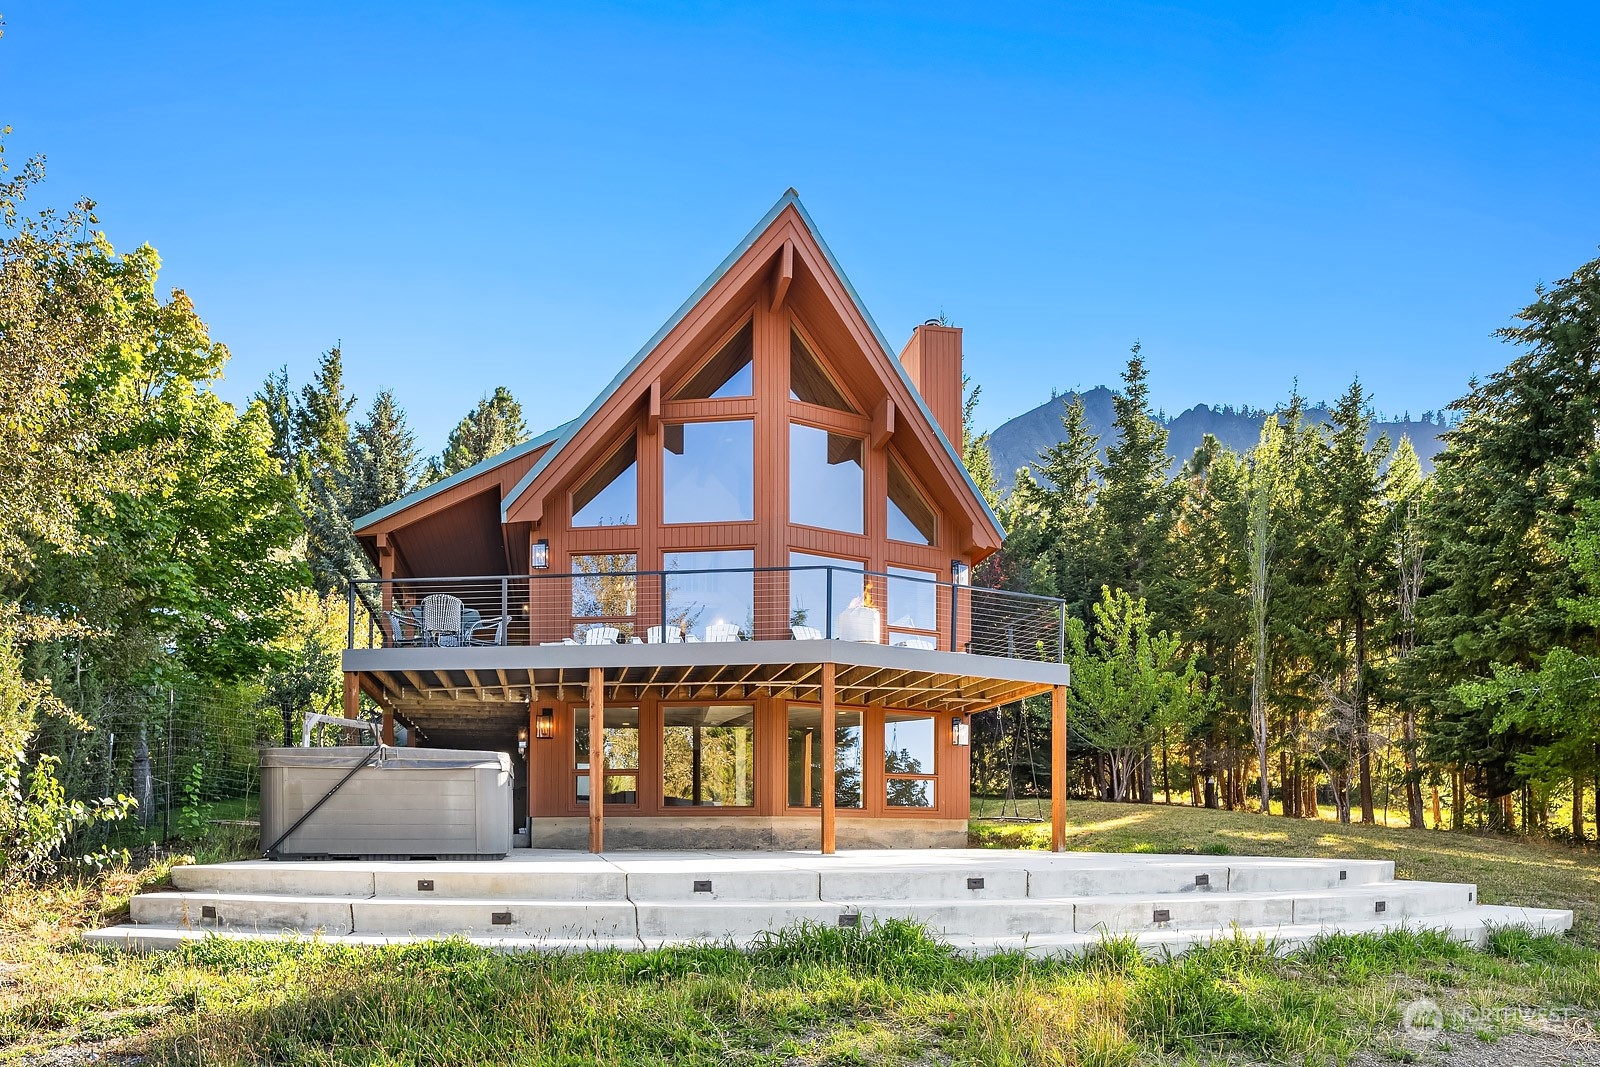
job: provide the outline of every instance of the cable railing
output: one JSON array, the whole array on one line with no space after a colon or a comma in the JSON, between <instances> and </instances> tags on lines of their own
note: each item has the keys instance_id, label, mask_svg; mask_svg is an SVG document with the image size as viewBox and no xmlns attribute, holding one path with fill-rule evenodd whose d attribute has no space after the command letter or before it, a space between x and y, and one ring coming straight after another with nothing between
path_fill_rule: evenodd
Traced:
<instances>
[{"instance_id":1,"label":"cable railing","mask_svg":"<svg viewBox=\"0 0 1600 1067\"><path fill-rule=\"evenodd\" d=\"M1056 598L941 581L923 572L897 568L882 573L835 565L642 571L598 560L596 567L570 573L432 578L400 578L354 582L349 587L348 648L467 647L838 640L1060 663L1065 649L1065 602Z\"/></svg>"}]
</instances>

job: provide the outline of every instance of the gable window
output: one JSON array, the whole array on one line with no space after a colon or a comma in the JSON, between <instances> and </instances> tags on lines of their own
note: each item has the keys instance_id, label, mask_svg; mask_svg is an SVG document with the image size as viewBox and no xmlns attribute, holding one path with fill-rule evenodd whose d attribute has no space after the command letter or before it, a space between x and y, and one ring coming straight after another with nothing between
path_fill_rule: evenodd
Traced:
<instances>
[{"instance_id":1,"label":"gable window","mask_svg":"<svg viewBox=\"0 0 1600 1067\"><path fill-rule=\"evenodd\" d=\"M753 422L749 420L669 424L663 426L663 521L669 524L750 521L754 519Z\"/></svg>"},{"instance_id":2,"label":"gable window","mask_svg":"<svg viewBox=\"0 0 1600 1067\"><path fill-rule=\"evenodd\" d=\"M749 807L753 805L754 719L752 706L724 706L668 707L662 710L662 802L664 806L721 807Z\"/></svg>"},{"instance_id":3,"label":"gable window","mask_svg":"<svg viewBox=\"0 0 1600 1067\"><path fill-rule=\"evenodd\" d=\"M753 395L753 328L749 321L713 356L702 365L669 399L676 400L745 397Z\"/></svg>"},{"instance_id":4,"label":"gable window","mask_svg":"<svg viewBox=\"0 0 1600 1067\"><path fill-rule=\"evenodd\" d=\"M848 402L796 330L791 329L790 350L790 399L856 414L855 408Z\"/></svg>"},{"instance_id":5,"label":"gable window","mask_svg":"<svg viewBox=\"0 0 1600 1067\"><path fill-rule=\"evenodd\" d=\"M864 533L864 441L858 438L792 422L790 440L790 522L854 534Z\"/></svg>"},{"instance_id":6,"label":"gable window","mask_svg":"<svg viewBox=\"0 0 1600 1067\"><path fill-rule=\"evenodd\" d=\"M637 475L637 440L631 435L572 493L572 527L631 526L637 523L638 480Z\"/></svg>"},{"instance_id":7,"label":"gable window","mask_svg":"<svg viewBox=\"0 0 1600 1067\"><path fill-rule=\"evenodd\" d=\"M664 553L666 600L666 638L667 642L688 641L746 640L754 638L754 562L752 550L724 550L720 551L689 551ZM653 624L649 638L652 643L660 639Z\"/></svg>"},{"instance_id":8,"label":"gable window","mask_svg":"<svg viewBox=\"0 0 1600 1067\"><path fill-rule=\"evenodd\" d=\"M888 464L888 538L899 541L930 546L935 544L937 531L937 516L895 456L890 454Z\"/></svg>"}]
</instances>

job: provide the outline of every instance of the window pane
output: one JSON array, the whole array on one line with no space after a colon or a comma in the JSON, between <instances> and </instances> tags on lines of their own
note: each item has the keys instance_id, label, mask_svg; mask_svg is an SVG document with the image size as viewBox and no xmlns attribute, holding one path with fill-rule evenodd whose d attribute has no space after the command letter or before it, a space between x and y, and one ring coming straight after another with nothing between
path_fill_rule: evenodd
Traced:
<instances>
[{"instance_id":1,"label":"window pane","mask_svg":"<svg viewBox=\"0 0 1600 1067\"><path fill-rule=\"evenodd\" d=\"M663 711L663 803L667 806L747 807L753 805L753 710L747 706L664 707Z\"/></svg>"},{"instance_id":2,"label":"window pane","mask_svg":"<svg viewBox=\"0 0 1600 1067\"><path fill-rule=\"evenodd\" d=\"M934 750L934 719L929 716L890 711L885 713L885 772L891 774L935 774Z\"/></svg>"},{"instance_id":3,"label":"window pane","mask_svg":"<svg viewBox=\"0 0 1600 1067\"><path fill-rule=\"evenodd\" d=\"M892 539L916 544L933 545L936 537L937 521L935 514L897 460L891 454L888 465L888 536Z\"/></svg>"},{"instance_id":4,"label":"window pane","mask_svg":"<svg viewBox=\"0 0 1600 1067\"><path fill-rule=\"evenodd\" d=\"M934 573L891 565L889 569L888 590L888 613L890 627L935 631L938 626L938 584Z\"/></svg>"},{"instance_id":5,"label":"window pane","mask_svg":"<svg viewBox=\"0 0 1600 1067\"><path fill-rule=\"evenodd\" d=\"M748 420L664 425L663 429L663 515L665 523L702 523L753 520L753 423Z\"/></svg>"},{"instance_id":6,"label":"window pane","mask_svg":"<svg viewBox=\"0 0 1600 1067\"><path fill-rule=\"evenodd\" d=\"M689 636L702 640L726 634L728 625L735 627L741 639L754 639L753 598L753 552L749 550L666 552L663 557L666 574L668 640L681 640ZM660 634L651 634L650 641L659 639ZM723 573L693 573L714 571Z\"/></svg>"},{"instance_id":7,"label":"window pane","mask_svg":"<svg viewBox=\"0 0 1600 1067\"><path fill-rule=\"evenodd\" d=\"M575 527L588 527L637 524L637 440L631 436L572 494L573 515L571 525Z\"/></svg>"},{"instance_id":8,"label":"window pane","mask_svg":"<svg viewBox=\"0 0 1600 1067\"><path fill-rule=\"evenodd\" d=\"M607 784L605 804L632 805L637 804L637 774L612 774L608 773L606 778ZM590 777L586 773L575 777L574 798L581 806L589 803Z\"/></svg>"},{"instance_id":9,"label":"window pane","mask_svg":"<svg viewBox=\"0 0 1600 1067\"><path fill-rule=\"evenodd\" d=\"M743 397L752 395L752 324L747 322L721 350L694 373L690 379L671 396L675 400L708 398Z\"/></svg>"},{"instance_id":10,"label":"window pane","mask_svg":"<svg viewBox=\"0 0 1600 1067\"><path fill-rule=\"evenodd\" d=\"M604 709L604 729L607 770L637 770L639 749L639 716L637 708L619 707ZM574 708L574 768L581 771L589 768L590 745L587 707Z\"/></svg>"},{"instance_id":11,"label":"window pane","mask_svg":"<svg viewBox=\"0 0 1600 1067\"><path fill-rule=\"evenodd\" d=\"M848 607L859 604L862 598L864 581L862 574L864 566L861 562L799 552L790 552L789 567L805 569L790 570L789 579L791 628L806 627L817 630L822 637L839 636L839 619ZM827 617L830 575L832 584L831 595L833 619L831 628ZM831 571L820 569L825 567L839 568Z\"/></svg>"},{"instance_id":12,"label":"window pane","mask_svg":"<svg viewBox=\"0 0 1600 1067\"><path fill-rule=\"evenodd\" d=\"M791 708L788 714L788 804L792 807L821 807L821 709ZM835 805L842 808L861 808L863 795L862 782L862 717L860 712L837 711L835 715Z\"/></svg>"},{"instance_id":13,"label":"window pane","mask_svg":"<svg viewBox=\"0 0 1600 1067\"><path fill-rule=\"evenodd\" d=\"M895 807L907 807L930 808L936 806L935 783L932 779L906 779L888 778L886 782L886 804Z\"/></svg>"},{"instance_id":14,"label":"window pane","mask_svg":"<svg viewBox=\"0 0 1600 1067\"><path fill-rule=\"evenodd\" d=\"M597 626L613 628L618 632L612 639L631 635L633 628L632 616L637 605L637 556L631 553L592 554L572 556L571 614L574 620L601 620L595 623L575 625L574 631L580 640L588 640L586 633Z\"/></svg>"},{"instance_id":15,"label":"window pane","mask_svg":"<svg viewBox=\"0 0 1600 1067\"><path fill-rule=\"evenodd\" d=\"M791 340L790 395L791 399L848 412L856 411L823 369L820 363L797 333L791 329Z\"/></svg>"},{"instance_id":16,"label":"window pane","mask_svg":"<svg viewBox=\"0 0 1600 1067\"><path fill-rule=\"evenodd\" d=\"M863 440L795 423L791 427L790 456L790 522L858 534L863 532L864 501Z\"/></svg>"}]
</instances>

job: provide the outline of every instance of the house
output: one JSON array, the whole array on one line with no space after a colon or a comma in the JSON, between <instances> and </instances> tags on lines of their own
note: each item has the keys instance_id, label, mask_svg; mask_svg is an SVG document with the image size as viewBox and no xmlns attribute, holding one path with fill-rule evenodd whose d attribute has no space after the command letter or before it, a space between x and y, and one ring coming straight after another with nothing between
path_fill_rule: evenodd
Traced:
<instances>
[{"instance_id":1,"label":"house","mask_svg":"<svg viewBox=\"0 0 1600 1067\"><path fill-rule=\"evenodd\" d=\"M962 465L962 331L933 322L917 327L898 355L890 348L791 189L578 418L360 519L355 532L382 576L351 591L350 647L343 654L346 714L355 715L361 692L381 706L390 742L401 724L411 744L517 752L517 820L535 846L693 848L965 845L969 801L968 725L971 715L1035 693L1053 692L1057 717L1065 716L1062 602L971 587L970 568L1000 547L1004 533Z\"/></svg>"}]
</instances>

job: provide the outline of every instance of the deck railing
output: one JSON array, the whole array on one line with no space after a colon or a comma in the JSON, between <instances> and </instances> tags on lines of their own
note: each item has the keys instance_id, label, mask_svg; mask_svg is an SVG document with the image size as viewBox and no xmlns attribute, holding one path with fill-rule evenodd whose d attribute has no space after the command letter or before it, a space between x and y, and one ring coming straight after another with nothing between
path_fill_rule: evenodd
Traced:
<instances>
[{"instance_id":1,"label":"deck railing","mask_svg":"<svg viewBox=\"0 0 1600 1067\"><path fill-rule=\"evenodd\" d=\"M1056 662L1063 660L1066 610L1061 599L940 581L919 572L895 570L883 574L835 565L740 569L598 570L570 573L434 578L399 578L350 584L348 644L351 648L707 642L761 640L840 640Z\"/></svg>"}]
</instances>

